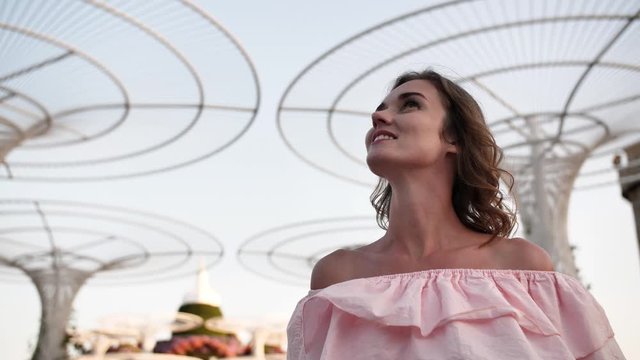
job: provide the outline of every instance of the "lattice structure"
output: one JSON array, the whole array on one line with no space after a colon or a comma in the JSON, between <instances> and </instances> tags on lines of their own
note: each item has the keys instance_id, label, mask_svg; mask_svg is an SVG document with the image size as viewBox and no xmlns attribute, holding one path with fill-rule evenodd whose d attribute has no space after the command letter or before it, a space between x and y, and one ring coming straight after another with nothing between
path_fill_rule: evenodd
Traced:
<instances>
[{"instance_id":1,"label":"lattice structure","mask_svg":"<svg viewBox=\"0 0 640 360\"><path fill-rule=\"evenodd\" d=\"M557 270L572 274L577 272L566 232L567 206L572 189L614 185L617 181L617 168L639 165L625 162L613 167L611 161L625 146L640 140L640 127L637 116L640 112L640 1L615 0L603 2L594 0L569 2L552 0L533 1L463 0L441 2L385 22L353 36L328 51L306 67L289 85L280 101L277 123L282 138L291 151L306 163L326 173L356 184L371 186L376 182L366 167L363 137L370 124L370 114L384 96L392 80L402 72L432 67L457 81L480 102L491 130L506 154L505 166L513 171L518 183L516 191L526 236L551 252Z\"/></svg>"},{"instance_id":2,"label":"lattice structure","mask_svg":"<svg viewBox=\"0 0 640 360\"><path fill-rule=\"evenodd\" d=\"M295 285L308 286L312 268L318 260L338 248L345 248L358 247L382 236L383 232L371 216L359 216L342 218L320 219L290 224L264 231L249 238L238 248L237 257L243 267L260 276L283 283Z\"/></svg>"},{"instance_id":3,"label":"lattice structure","mask_svg":"<svg viewBox=\"0 0 640 360\"><path fill-rule=\"evenodd\" d=\"M254 66L242 47L215 19L190 0L165 0L149 2L113 1L13 1L0 1L0 150L0 178L53 181L110 179L158 173L191 164L223 151L241 137L253 123L260 101L259 84Z\"/></svg>"},{"instance_id":4,"label":"lattice structure","mask_svg":"<svg viewBox=\"0 0 640 360\"><path fill-rule=\"evenodd\" d=\"M28 200L0 200L0 276L4 279L17 279L26 274L37 288L41 300L42 314L39 339L32 359L64 359L66 354L62 346L73 300L79 289L88 281L108 285L128 283L146 283L194 274L197 259L204 259L207 268L214 266L221 258L223 251L221 243L205 231L182 222L156 215L119 208L71 202Z\"/></svg>"}]
</instances>

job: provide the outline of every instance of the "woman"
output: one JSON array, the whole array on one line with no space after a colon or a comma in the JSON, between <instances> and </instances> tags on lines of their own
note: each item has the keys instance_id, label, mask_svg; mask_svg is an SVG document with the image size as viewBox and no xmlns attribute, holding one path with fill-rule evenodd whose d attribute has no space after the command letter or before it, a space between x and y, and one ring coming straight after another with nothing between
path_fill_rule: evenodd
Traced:
<instances>
[{"instance_id":1,"label":"woman","mask_svg":"<svg viewBox=\"0 0 640 360\"><path fill-rule=\"evenodd\" d=\"M372 115L373 126L366 136L368 168L382 179L371 198L378 215L378 223L387 231L382 238L366 246L353 250L337 250L319 261L313 270L310 294L300 301L289 324L289 359L623 359L604 311L576 279L553 271L551 257L539 246L520 238L508 239L515 222L514 213L504 204L498 181L502 178L511 184L511 175L498 167L502 154L489 131L478 104L464 89L433 71L406 73L397 79L392 90Z\"/></svg>"}]
</instances>

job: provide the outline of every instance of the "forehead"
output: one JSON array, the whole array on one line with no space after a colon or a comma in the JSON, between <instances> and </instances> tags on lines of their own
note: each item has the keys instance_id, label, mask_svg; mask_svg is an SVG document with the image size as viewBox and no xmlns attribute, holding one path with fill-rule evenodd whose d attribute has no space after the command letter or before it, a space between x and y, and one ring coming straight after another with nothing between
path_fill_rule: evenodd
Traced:
<instances>
[{"instance_id":1,"label":"forehead","mask_svg":"<svg viewBox=\"0 0 640 360\"><path fill-rule=\"evenodd\" d=\"M426 80L418 79L416 80L412 80L400 85L394 89L388 94L384 100L384 104L385 103L396 100L401 94L414 92L422 94L429 101L433 101L440 98L437 90L433 84Z\"/></svg>"}]
</instances>

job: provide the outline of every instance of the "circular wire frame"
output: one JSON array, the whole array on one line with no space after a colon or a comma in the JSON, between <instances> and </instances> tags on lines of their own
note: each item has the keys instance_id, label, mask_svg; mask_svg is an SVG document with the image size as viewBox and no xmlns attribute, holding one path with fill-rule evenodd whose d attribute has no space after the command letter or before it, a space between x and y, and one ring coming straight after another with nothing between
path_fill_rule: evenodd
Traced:
<instances>
[{"instance_id":1,"label":"circular wire frame","mask_svg":"<svg viewBox=\"0 0 640 360\"><path fill-rule=\"evenodd\" d=\"M259 276L282 283L299 286L308 285L312 269L318 260L337 249L346 249L358 247L370 243L383 235L384 231L378 227L373 216L354 216L352 217L320 219L294 223L266 230L255 235L246 240L239 248L237 252L237 259L244 268Z\"/></svg>"},{"instance_id":2,"label":"circular wire frame","mask_svg":"<svg viewBox=\"0 0 640 360\"><path fill-rule=\"evenodd\" d=\"M201 161L221 152L237 141L253 123L260 103L260 88L255 66L238 41L216 20L195 2L188 0L164 0L152 3L140 2L107 3L98 1L63 0L1 3L0 8L0 61L3 65L0 75L0 178L43 181L85 181L132 177L168 171Z\"/></svg>"},{"instance_id":3,"label":"circular wire frame","mask_svg":"<svg viewBox=\"0 0 640 360\"><path fill-rule=\"evenodd\" d=\"M79 274L89 274L91 283L107 285L143 283L166 280L196 274L198 260L207 268L213 267L221 260L224 251L221 242L209 233L195 226L163 216L117 207L65 201L18 199L0 200L0 249L0 277L4 280L15 281L24 279L23 273L52 272L64 268Z\"/></svg>"},{"instance_id":4,"label":"circular wire frame","mask_svg":"<svg viewBox=\"0 0 640 360\"><path fill-rule=\"evenodd\" d=\"M138 314L114 314L103 317L98 321L101 325L96 331L103 333L107 333L125 336L132 333L140 335L146 331L150 331L154 332L166 330L173 332L182 332L194 329L203 325L205 321L199 316L191 313L177 312L178 313Z\"/></svg>"},{"instance_id":5,"label":"circular wire frame","mask_svg":"<svg viewBox=\"0 0 640 360\"><path fill-rule=\"evenodd\" d=\"M537 1L459 0L441 2L394 18L360 32L331 48L303 69L289 84L280 100L276 121L280 136L290 151L310 166L345 181L369 187L374 184L365 163L364 134L371 125L370 115L395 77L408 70L422 70L429 67L444 74L466 89L481 105L488 125L505 151L507 161L532 161L533 148L543 140L545 161L574 156L572 148L599 158L599 146L619 154L626 147L640 140L640 130L636 118L640 110L640 41L639 2L616 0L596 7L593 2L562 2L547 0ZM609 162L587 160L576 183L577 189L618 183L617 168Z\"/></svg>"}]
</instances>

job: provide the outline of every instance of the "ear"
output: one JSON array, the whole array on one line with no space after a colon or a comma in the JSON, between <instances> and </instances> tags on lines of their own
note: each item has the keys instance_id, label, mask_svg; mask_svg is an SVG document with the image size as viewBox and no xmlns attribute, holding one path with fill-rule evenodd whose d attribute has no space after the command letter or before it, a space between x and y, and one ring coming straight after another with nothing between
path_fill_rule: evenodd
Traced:
<instances>
[{"instance_id":1,"label":"ear","mask_svg":"<svg viewBox=\"0 0 640 360\"><path fill-rule=\"evenodd\" d=\"M446 144L447 142L446 152L449 153L458 154L459 152L458 146L456 141L448 141L447 139Z\"/></svg>"},{"instance_id":2,"label":"ear","mask_svg":"<svg viewBox=\"0 0 640 360\"><path fill-rule=\"evenodd\" d=\"M458 145L457 138L454 131L451 127L447 126L447 123L445 122L443 130L441 134L442 138L446 144L446 153L459 154L459 149Z\"/></svg>"}]
</instances>

